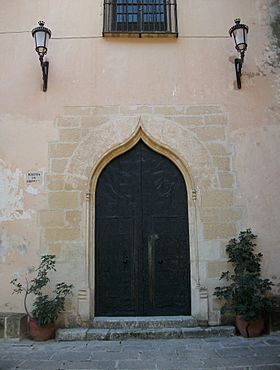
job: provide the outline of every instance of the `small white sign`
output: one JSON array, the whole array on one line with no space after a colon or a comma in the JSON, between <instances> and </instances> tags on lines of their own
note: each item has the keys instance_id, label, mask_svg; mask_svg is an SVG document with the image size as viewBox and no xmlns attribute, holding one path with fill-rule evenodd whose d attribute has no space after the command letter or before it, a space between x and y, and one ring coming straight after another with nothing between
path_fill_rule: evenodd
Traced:
<instances>
[{"instance_id":1,"label":"small white sign","mask_svg":"<svg viewBox=\"0 0 280 370\"><path fill-rule=\"evenodd\" d=\"M43 172L41 171L29 171L26 175L26 183L28 184L32 184L37 183L42 184Z\"/></svg>"}]
</instances>

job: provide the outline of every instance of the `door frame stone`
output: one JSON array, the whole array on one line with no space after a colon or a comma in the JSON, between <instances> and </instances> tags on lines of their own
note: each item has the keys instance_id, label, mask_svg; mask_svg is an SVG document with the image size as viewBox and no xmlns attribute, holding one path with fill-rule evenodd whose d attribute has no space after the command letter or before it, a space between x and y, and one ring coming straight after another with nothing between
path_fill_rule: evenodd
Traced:
<instances>
[{"instance_id":1,"label":"door frame stone","mask_svg":"<svg viewBox=\"0 0 280 370\"><path fill-rule=\"evenodd\" d=\"M132 135L111 150L105 152L94 169L91 177L90 190L87 194L87 245L87 254L88 258L86 263L88 274L87 278L88 286L85 290L88 293L82 297L82 302L88 295L89 310L85 309L81 310L82 306L80 290L80 314L85 314L86 318L94 318L95 276L94 265L95 248L94 244L95 240L94 228L95 220L95 192L97 181L102 171L111 160L132 148L140 139L153 150L170 159L179 169L185 181L188 195L189 221L189 246L190 250L191 290L191 313L197 320L204 323L208 321L208 299L207 289L200 284L200 276L197 229L197 211L196 207L197 191L187 163L178 156L177 153L168 146L168 139L166 143L163 138L168 138L168 130L161 141L155 141L151 134L143 122L143 119L139 119L137 126Z\"/></svg>"}]
</instances>

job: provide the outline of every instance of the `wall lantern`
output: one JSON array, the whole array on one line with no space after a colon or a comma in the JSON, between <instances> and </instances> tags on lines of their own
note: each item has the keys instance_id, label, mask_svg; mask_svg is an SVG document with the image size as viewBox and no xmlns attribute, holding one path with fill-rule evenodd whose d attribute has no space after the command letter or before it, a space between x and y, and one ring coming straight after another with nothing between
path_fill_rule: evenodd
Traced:
<instances>
[{"instance_id":1,"label":"wall lantern","mask_svg":"<svg viewBox=\"0 0 280 370\"><path fill-rule=\"evenodd\" d=\"M44 61L44 57L47 53L48 47L48 42L51 37L51 30L45 27L44 26L45 22L39 20L38 24L39 26L33 29L32 32L32 36L34 37L35 41L35 49L39 56L39 58L42 70L43 76L43 89L44 93L47 89L48 77L49 62L48 61Z\"/></svg>"},{"instance_id":2,"label":"wall lantern","mask_svg":"<svg viewBox=\"0 0 280 370\"><path fill-rule=\"evenodd\" d=\"M243 62L244 62L245 52L247 49L247 36L249 29L247 25L243 24L240 23L240 19L238 18L239 19L235 19L235 25L230 28L229 33L231 37L233 36L234 41L236 50L239 52L241 57L235 59L235 66L237 82L238 89L241 89L241 73Z\"/></svg>"}]
</instances>

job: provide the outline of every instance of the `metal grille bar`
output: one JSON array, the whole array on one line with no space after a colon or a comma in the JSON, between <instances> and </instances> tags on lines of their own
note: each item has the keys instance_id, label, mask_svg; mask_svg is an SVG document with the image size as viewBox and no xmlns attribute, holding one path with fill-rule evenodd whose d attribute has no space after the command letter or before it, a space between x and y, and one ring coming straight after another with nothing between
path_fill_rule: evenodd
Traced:
<instances>
[{"instance_id":1,"label":"metal grille bar","mask_svg":"<svg viewBox=\"0 0 280 370\"><path fill-rule=\"evenodd\" d=\"M116 34L135 34L141 36L143 34L173 35L178 37L177 10L177 4L176 0L104 0L103 36L106 36Z\"/></svg>"}]
</instances>

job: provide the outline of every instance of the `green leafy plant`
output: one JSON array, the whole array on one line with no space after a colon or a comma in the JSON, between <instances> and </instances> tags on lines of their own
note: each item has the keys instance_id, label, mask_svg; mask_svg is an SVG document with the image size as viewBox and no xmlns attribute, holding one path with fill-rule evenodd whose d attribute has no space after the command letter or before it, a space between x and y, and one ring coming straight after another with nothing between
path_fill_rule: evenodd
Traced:
<instances>
[{"instance_id":1,"label":"green leafy plant","mask_svg":"<svg viewBox=\"0 0 280 370\"><path fill-rule=\"evenodd\" d=\"M233 312L249 323L254 321L273 308L274 302L269 293L271 291L273 283L268 279L261 279L261 263L262 253L254 253L255 245L255 239L258 237L252 233L251 228L245 231L240 232L238 239L231 239L226 247L226 251L229 257L228 262L233 266L233 272L227 271L222 273L220 279L230 283L230 285L221 287L216 287L214 294L217 298L223 302L221 313L228 311Z\"/></svg>"},{"instance_id":2,"label":"green leafy plant","mask_svg":"<svg viewBox=\"0 0 280 370\"><path fill-rule=\"evenodd\" d=\"M39 267L35 270L38 274L31 280L25 279L25 283L24 285L15 278L10 282L14 286L13 293L19 294L24 293L24 304L25 310L29 318L33 318L41 327L54 322L57 319L59 314L64 310L66 296L72 294L73 285L63 282L57 283L51 297L47 294L44 294L44 289L48 284L50 280L47 274L51 271L56 271L55 264L55 255L42 255ZM27 296L34 293L35 297L32 310L30 314L27 308Z\"/></svg>"}]
</instances>

